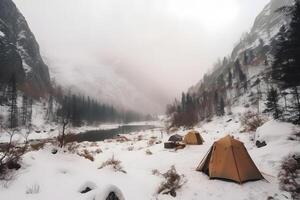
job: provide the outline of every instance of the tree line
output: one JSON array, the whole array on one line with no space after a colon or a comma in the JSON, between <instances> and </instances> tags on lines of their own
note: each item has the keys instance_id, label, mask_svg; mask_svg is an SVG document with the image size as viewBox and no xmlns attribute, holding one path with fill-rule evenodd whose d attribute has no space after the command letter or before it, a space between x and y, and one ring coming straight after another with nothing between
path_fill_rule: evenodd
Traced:
<instances>
[{"instance_id":1,"label":"tree line","mask_svg":"<svg viewBox=\"0 0 300 200\"><path fill-rule=\"evenodd\" d=\"M102 103L90 97L85 96L63 91L60 87L53 84L51 89L48 91L48 95L42 98L31 95L31 92L27 92L24 88L21 83L17 81L16 76L13 74L8 83L0 83L0 105L3 110L3 113L8 113L6 121L4 116L0 117L0 123L8 128L13 129L22 126L31 126L33 106L34 102L42 102L45 111L45 119L49 122L62 123L67 121L70 124L75 127L81 126L85 124L90 125L98 123L110 122L121 123L126 123L134 121L149 120L153 119L152 116L138 113L133 111L118 109L111 105Z\"/></svg>"},{"instance_id":2,"label":"tree line","mask_svg":"<svg viewBox=\"0 0 300 200\"><path fill-rule=\"evenodd\" d=\"M67 119L72 125L76 127L80 126L84 123L91 124L102 122L107 122L126 123L134 121L149 120L152 118L150 115L145 115L132 111L124 110L126 111L121 111L110 105L105 104L101 103L96 100L80 95L73 94L69 93L68 95L64 95L60 100L59 106L57 110L56 116L58 119L61 118ZM52 104L50 101L48 105Z\"/></svg>"},{"instance_id":3,"label":"tree line","mask_svg":"<svg viewBox=\"0 0 300 200\"><path fill-rule=\"evenodd\" d=\"M28 126L31 124L32 116L32 112L33 98L22 91L19 90L19 83L16 78L15 74L12 74L11 78L9 79L8 83L1 83L0 86L1 90L0 91L0 106L4 106L1 108L3 109L5 105L8 109L8 119L6 123L6 126L11 129L15 128L19 126ZM22 101L21 102L21 106L18 102L18 96L21 96ZM5 125L4 119L0 119L1 123Z\"/></svg>"}]
</instances>

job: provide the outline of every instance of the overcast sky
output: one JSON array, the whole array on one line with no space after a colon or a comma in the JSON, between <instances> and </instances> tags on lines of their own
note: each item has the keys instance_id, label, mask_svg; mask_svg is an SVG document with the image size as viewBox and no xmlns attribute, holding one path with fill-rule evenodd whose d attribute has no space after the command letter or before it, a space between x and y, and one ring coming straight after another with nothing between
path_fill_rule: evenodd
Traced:
<instances>
[{"instance_id":1,"label":"overcast sky","mask_svg":"<svg viewBox=\"0 0 300 200\"><path fill-rule=\"evenodd\" d=\"M73 87L104 101L130 108L138 107L138 111L155 112L163 112L166 103L170 102L183 91L198 82L218 58L230 54L234 45L239 39L242 33L250 29L256 16L270 0L131 0L13 0L26 18L40 45L42 54L50 68L52 76L56 79L58 83Z\"/></svg>"}]
</instances>

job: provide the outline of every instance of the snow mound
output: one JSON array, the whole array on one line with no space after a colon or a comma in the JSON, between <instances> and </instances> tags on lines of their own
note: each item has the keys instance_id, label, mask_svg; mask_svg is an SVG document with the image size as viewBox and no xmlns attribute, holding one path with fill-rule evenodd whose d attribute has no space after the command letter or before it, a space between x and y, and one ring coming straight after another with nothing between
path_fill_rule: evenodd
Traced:
<instances>
[{"instance_id":1,"label":"snow mound","mask_svg":"<svg viewBox=\"0 0 300 200\"><path fill-rule=\"evenodd\" d=\"M0 33L0 37L5 37L5 35L1 30Z\"/></svg>"},{"instance_id":2,"label":"snow mound","mask_svg":"<svg viewBox=\"0 0 300 200\"><path fill-rule=\"evenodd\" d=\"M89 181L86 181L85 183L80 186L78 192L82 193L86 193L90 191L95 189L96 187L97 189L97 185L93 182Z\"/></svg>"},{"instance_id":3,"label":"snow mound","mask_svg":"<svg viewBox=\"0 0 300 200\"><path fill-rule=\"evenodd\" d=\"M125 199L120 189L117 187L113 185L109 185L107 186L103 189L104 190L99 191L95 198L95 200L106 200L109 196L113 194L120 200L125 200Z\"/></svg>"},{"instance_id":4,"label":"snow mound","mask_svg":"<svg viewBox=\"0 0 300 200\"><path fill-rule=\"evenodd\" d=\"M277 120L270 120L263 125L257 129L256 134L256 139L260 141L272 142L275 141L280 140L284 140L296 133L297 129L298 128L294 125L290 123L275 121Z\"/></svg>"}]
</instances>

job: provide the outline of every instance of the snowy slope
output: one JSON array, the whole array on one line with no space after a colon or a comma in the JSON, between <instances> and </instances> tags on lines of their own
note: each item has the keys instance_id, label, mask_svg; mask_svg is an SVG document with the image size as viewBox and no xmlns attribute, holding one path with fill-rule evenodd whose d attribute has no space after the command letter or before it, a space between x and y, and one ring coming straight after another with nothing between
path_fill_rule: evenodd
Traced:
<instances>
[{"instance_id":1,"label":"snowy slope","mask_svg":"<svg viewBox=\"0 0 300 200\"><path fill-rule=\"evenodd\" d=\"M134 200L145 199L212 199L237 200L241 199L250 200L265 200L271 195L278 199L291 199L288 193L279 190L277 175L279 171L281 160L290 153L299 152L300 146L298 141L292 141L285 137L277 137L283 133L287 136L292 135L300 129L290 124L273 121L268 122L257 130L256 137L266 138L267 146L258 149L252 140L255 133L240 133L239 116L237 112L235 115L222 118L214 118L212 122L200 125L195 129L200 131L205 143L199 146L188 146L184 149L176 151L163 149L163 143L150 145L148 141L155 137L159 140L166 141L169 136L161 129L150 130L142 132L135 132L125 136L131 140L127 142L119 142L115 140L93 143L83 142L78 145L77 150L81 152L86 149L93 153L95 161L93 162L73 154L60 152L55 155L51 154L52 145L46 145L43 150L28 152L24 157L22 167L15 175L13 180L5 183L5 187L0 187L1 198L6 199L75 199L93 199L102 200L103 194L112 188L118 188L126 199ZM267 181L248 182L242 185L220 180L210 180L204 173L194 171L209 149L213 142L229 133L244 143L251 157ZM167 171L174 164L179 174L184 174L187 183L177 192L176 198L166 195L157 195L156 192L162 180L160 176L152 175L152 170L156 169L163 173ZM127 173L115 172L111 167L97 168L105 161L113 156L121 161L121 165ZM85 194L78 193L81 188L87 185L91 186L93 190ZM25 194L29 189L39 185L39 191L35 194ZM188 131L180 129L177 133L183 135ZM96 149L101 149L103 153L96 153ZM154 154L146 155L148 149ZM161 131L163 131L163 138L161 138ZM229 123L227 119L233 119Z\"/></svg>"}]
</instances>

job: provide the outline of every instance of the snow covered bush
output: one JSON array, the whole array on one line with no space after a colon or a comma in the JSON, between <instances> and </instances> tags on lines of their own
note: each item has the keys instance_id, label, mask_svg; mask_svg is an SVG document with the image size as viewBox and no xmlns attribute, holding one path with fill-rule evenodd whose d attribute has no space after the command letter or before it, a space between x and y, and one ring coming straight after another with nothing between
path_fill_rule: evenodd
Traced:
<instances>
[{"instance_id":1,"label":"snow covered bush","mask_svg":"<svg viewBox=\"0 0 300 200\"><path fill-rule=\"evenodd\" d=\"M251 132L256 131L257 128L261 126L267 121L265 117L264 117L258 113L253 112L251 111L247 111L249 112L245 112L240 118L241 123L244 132Z\"/></svg>"},{"instance_id":2,"label":"snow covered bush","mask_svg":"<svg viewBox=\"0 0 300 200\"><path fill-rule=\"evenodd\" d=\"M152 175L156 175L157 176L162 174L158 171L160 170L154 169L152 171Z\"/></svg>"},{"instance_id":3,"label":"snow covered bush","mask_svg":"<svg viewBox=\"0 0 300 200\"><path fill-rule=\"evenodd\" d=\"M104 162L102 164L98 169L101 169L108 166L111 166L114 170L114 171L118 172L117 171L124 173L127 173L123 168L121 165L121 161L114 158L114 154L112 157L113 158L111 158Z\"/></svg>"},{"instance_id":4,"label":"snow covered bush","mask_svg":"<svg viewBox=\"0 0 300 200\"><path fill-rule=\"evenodd\" d=\"M97 148L94 152L97 154L99 154L103 152L100 148Z\"/></svg>"},{"instance_id":5,"label":"snow covered bush","mask_svg":"<svg viewBox=\"0 0 300 200\"><path fill-rule=\"evenodd\" d=\"M134 150L134 146L132 146L134 145L130 146L126 149L129 151L133 151Z\"/></svg>"},{"instance_id":6,"label":"snow covered bush","mask_svg":"<svg viewBox=\"0 0 300 200\"><path fill-rule=\"evenodd\" d=\"M162 182L158 189L157 193L160 194L160 193L165 194L169 194L174 197L176 197L176 190L180 189L186 182L184 175L181 175L177 173L175 166L171 166L171 168L165 173L161 175L166 179Z\"/></svg>"},{"instance_id":7,"label":"snow covered bush","mask_svg":"<svg viewBox=\"0 0 300 200\"><path fill-rule=\"evenodd\" d=\"M143 136L142 135L138 135L137 140L138 141L139 141L143 140Z\"/></svg>"},{"instance_id":8,"label":"snow covered bush","mask_svg":"<svg viewBox=\"0 0 300 200\"><path fill-rule=\"evenodd\" d=\"M37 184L35 184L31 186L27 188L27 189L25 193L28 194L38 194L40 190L40 186Z\"/></svg>"},{"instance_id":9,"label":"snow covered bush","mask_svg":"<svg viewBox=\"0 0 300 200\"><path fill-rule=\"evenodd\" d=\"M290 155L284 159L283 163L282 163L280 172L279 172L278 176L280 183L280 189L291 193L292 198L296 200L300 200L300 153L296 153L298 154Z\"/></svg>"},{"instance_id":10,"label":"snow covered bush","mask_svg":"<svg viewBox=\"0 0 300 200\"><path fill-rule=\"evenodd\" d=\"M152 155L153 153L148 149L144 152L148 155Z\"/></svg>"},{"instance_id":11,"label":"snow covered bush","mask_svg":"<svg viewBox=\"0 0 300 200\"><path fill-rule=\"evenodd\" d=\"M291 134L288 138L290 140L296 141L300 141L300 132L296 132L298 133Z\"/></svg>"}]
</instances>

